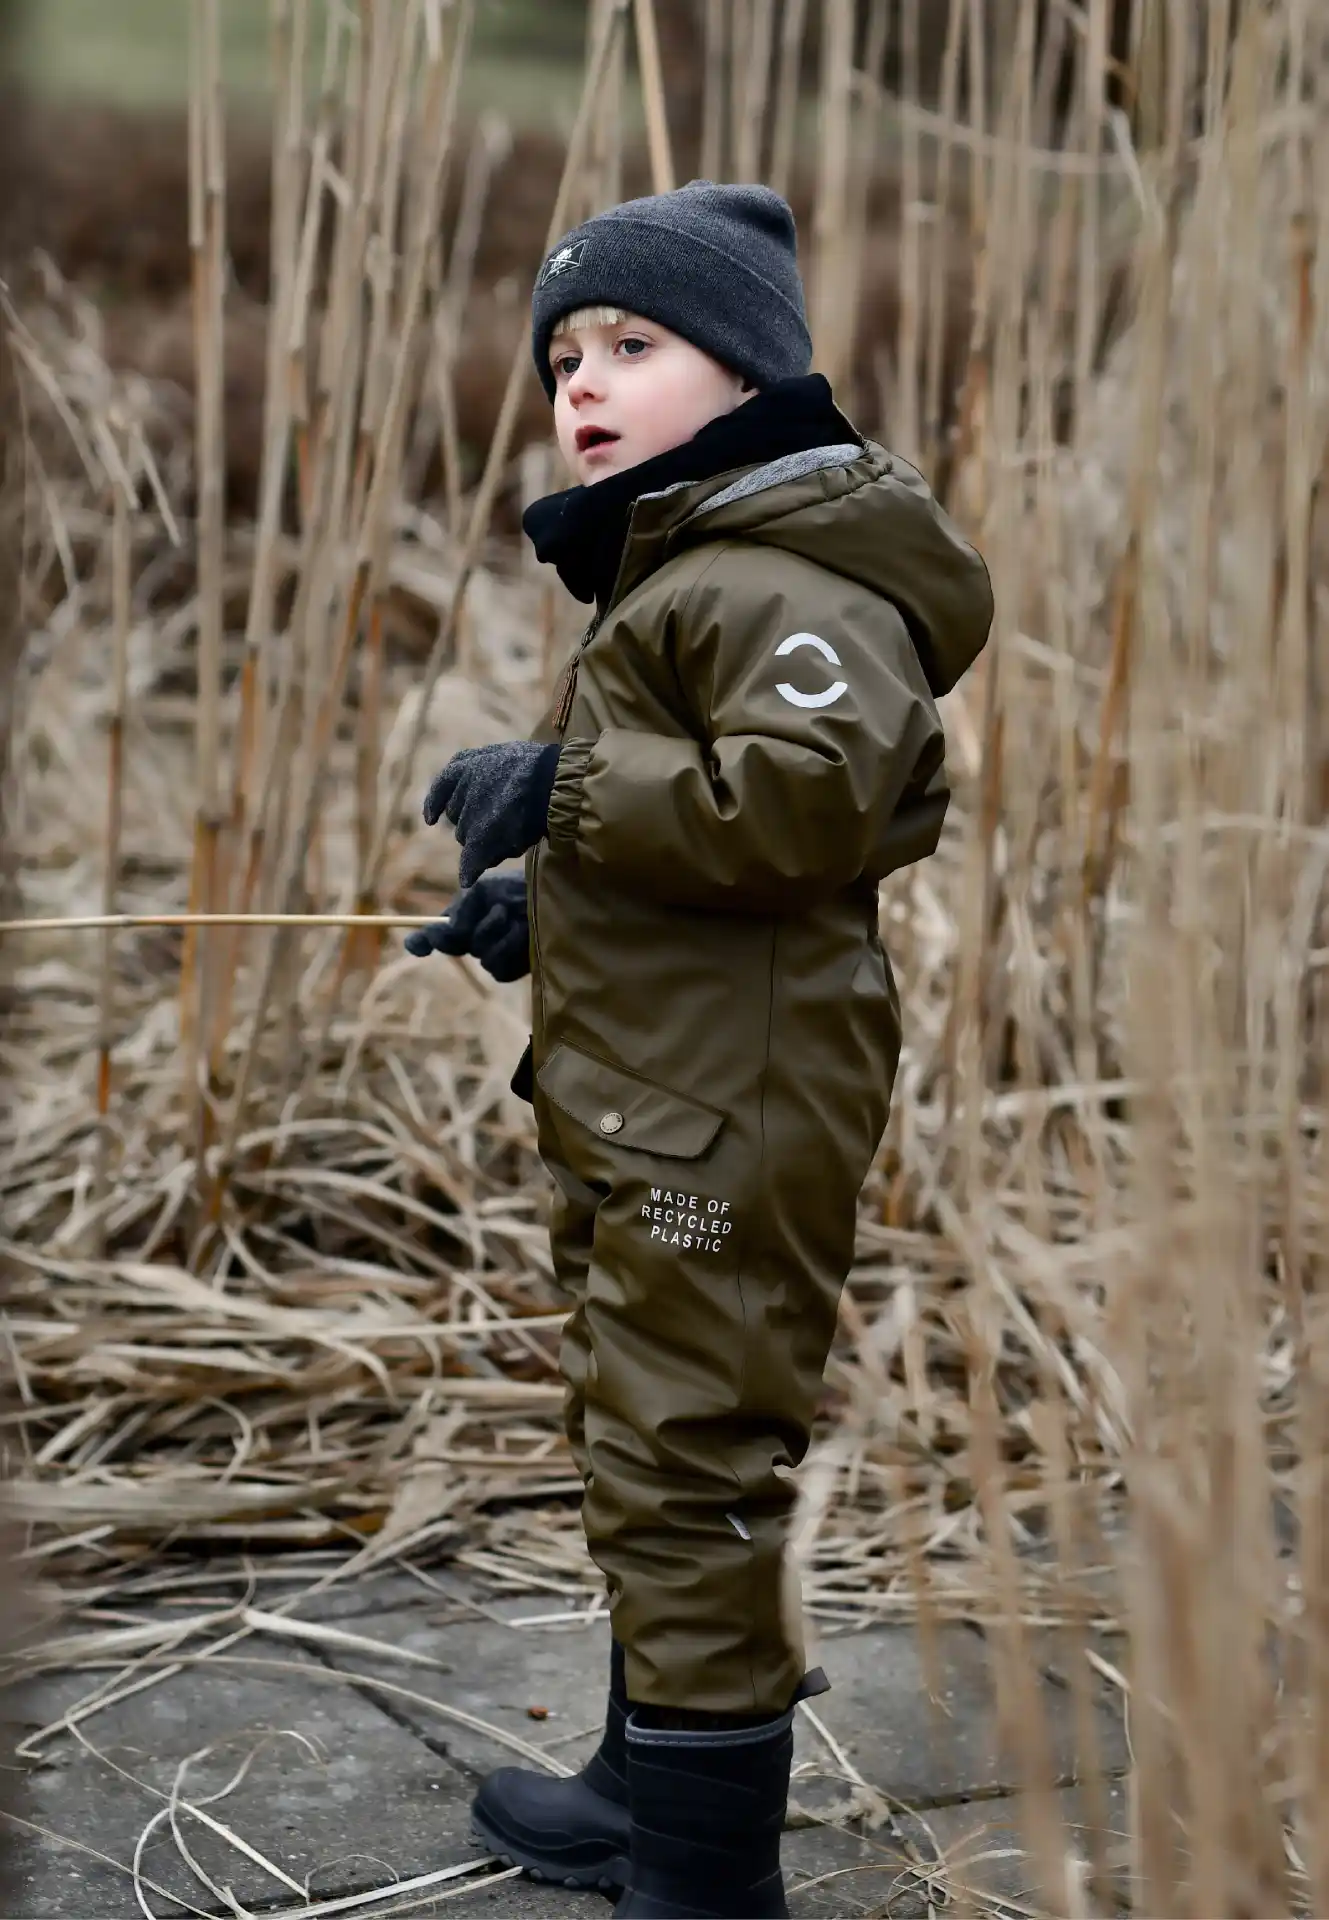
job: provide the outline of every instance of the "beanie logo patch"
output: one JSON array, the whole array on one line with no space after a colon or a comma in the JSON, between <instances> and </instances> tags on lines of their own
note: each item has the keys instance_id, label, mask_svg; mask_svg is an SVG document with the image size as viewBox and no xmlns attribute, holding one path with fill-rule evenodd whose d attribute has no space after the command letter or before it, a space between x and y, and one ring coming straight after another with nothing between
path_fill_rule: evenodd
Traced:
<instances>
[{"instance_id":1,"label":"beanie logo patch","mask_svg":"<svg viewBox=\"0 0 1329 1920\"><path fill-rule=\"evenodd\" d=\"M585 240L560 248L549 258L539 278L538 286L542 287L561 273L580 267L586 241Z\"/></svg>"}]
</instances>

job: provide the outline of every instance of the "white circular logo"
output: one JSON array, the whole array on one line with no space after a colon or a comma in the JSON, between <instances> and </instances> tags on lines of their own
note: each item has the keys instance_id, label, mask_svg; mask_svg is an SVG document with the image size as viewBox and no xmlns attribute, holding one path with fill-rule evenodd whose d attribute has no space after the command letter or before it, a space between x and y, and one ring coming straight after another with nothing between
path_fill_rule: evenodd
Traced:
<instances>
[{"instance_id":1,"label":"white circular logo","mask_svg":"<svg viewBox=\"0 0 1329 1920\"><path fill-rule=\"evenodd\" d=\"M804 693L788 682L778 683L776 690L789 704L806 709L824 708L834 703L848 690L846 681L838 680L822 693L816 694ZM777 657L785 656L800 648L810 647L819 652L829 664L838 667L842 664L833 647L822 638L809 632L794 633L781 642L776 649Z\"/></svg>"}]
</instances>

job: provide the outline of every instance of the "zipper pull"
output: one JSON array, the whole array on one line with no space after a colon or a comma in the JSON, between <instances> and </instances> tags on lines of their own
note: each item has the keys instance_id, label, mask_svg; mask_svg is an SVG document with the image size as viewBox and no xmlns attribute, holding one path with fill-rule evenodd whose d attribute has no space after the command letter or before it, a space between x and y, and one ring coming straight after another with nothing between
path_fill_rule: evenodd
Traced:
<instances>
[{"instance_id":1,"label":"zipper pull","mask_svg":"<svg viewBox=\"0 0 1329 1920\"><path fill-rule=\"evenodd\" d=\"M569 722L575 688L580 649L566 663L556 690L556 697L552 720L552 725L561 737Z\"/></svg>"},{"instance_id":2,"label":"zipper pull","mask_svg":"<svg viewBox=\"0 0 1329 1920\"><path fill-rule=\"evenodd\" d=\"M574 698L580 658L598 628L599 622L598 617L589 624L577 648L566 664L557 687L552 724L560 736L564 733L569 722Z\"/></svg>"}]
</instances>

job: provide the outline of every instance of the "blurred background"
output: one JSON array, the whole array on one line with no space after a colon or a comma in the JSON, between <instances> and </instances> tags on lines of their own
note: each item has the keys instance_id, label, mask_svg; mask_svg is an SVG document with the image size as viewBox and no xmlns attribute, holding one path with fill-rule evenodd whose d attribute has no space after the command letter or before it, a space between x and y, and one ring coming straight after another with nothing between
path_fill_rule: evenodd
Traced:
<instances>
[{"instance_id":1,"label":"blurred background","mask_svg":"<svg viewBox=\"0 0 1329 1920\"><path fill-rule=\"evenodd\" d=\"M558 1417L557 1324L530 1116L506 1085L527 1036L527 986L496 988L472 967L412 963L385 927L277 923L436 913L456 886L455 847L418 827L418 794L451 750L532 727L582 621L517 540L522 504L562 482L526 341L531 278L551 242L596 207L697 176L770 180L796 207L818 366L857 426L919 466L990 564L998 617L985 658L944 705L954 802L939 854L882 889L882 931L900 983L907 1032L891 1125L869 1185L798 1528L810 1613L829 1625L964 1619L985 1631L1045 1911L1197 1914L1329 1911L1329 1864L1317 1818L1329 1772L1325 1461L1329 1017L1329 537L1323 483L1329 415L1329 19L1306 0L361 0L44 0L27 16L4 118L29 185L4 308L23 444L6 824L4 1231L17 1402L6 1425L13 1494L39 1604L95 1633L142 1593L174 1595L202 1555L215 1581L274 1566L297 1584L393 1559L593 1594ZM1038 1703L1048 1636L1079 1727L1104 1706L1127 1727L1126 1809L1111 1838L1054 1819ZM96 925L189 913L265 915L264 926Z\"/></svg>"}]
</instances>

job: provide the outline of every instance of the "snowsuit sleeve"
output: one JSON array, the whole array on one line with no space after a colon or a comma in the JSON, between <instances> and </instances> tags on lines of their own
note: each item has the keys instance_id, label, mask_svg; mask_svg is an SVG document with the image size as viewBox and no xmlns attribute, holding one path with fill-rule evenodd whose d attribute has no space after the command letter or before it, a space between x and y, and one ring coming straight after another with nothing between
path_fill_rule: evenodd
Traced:
<instances>
[{"instance_id":1,"label":"snowsuit sleeve","mask_svg":"<svg viewBox=\"0 0 1329 1920\"><path fill-rule=\"evenodd\" d=\"M803 909L858 882L872 883L934 850L947 807L943 728L906 624L895 607L875 594L792 554L725 546L710 562L670 618L673 664L692 730L678 735L610 727L593 740L568 740L561 757L550 808L549 839L630 891L678 908L776 912Z\"/></svg>"}]
</instances>

